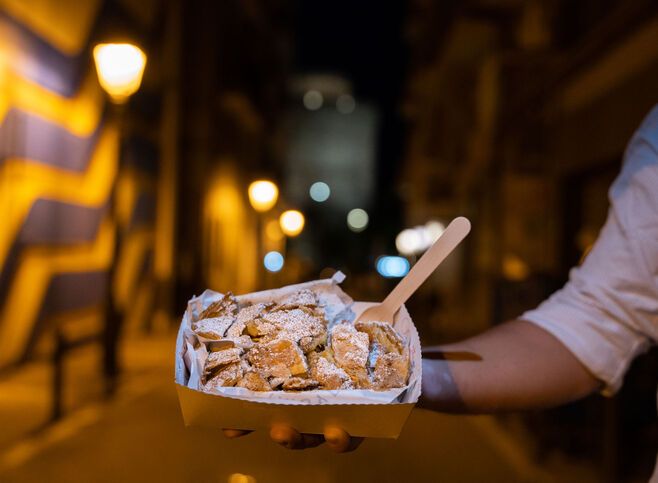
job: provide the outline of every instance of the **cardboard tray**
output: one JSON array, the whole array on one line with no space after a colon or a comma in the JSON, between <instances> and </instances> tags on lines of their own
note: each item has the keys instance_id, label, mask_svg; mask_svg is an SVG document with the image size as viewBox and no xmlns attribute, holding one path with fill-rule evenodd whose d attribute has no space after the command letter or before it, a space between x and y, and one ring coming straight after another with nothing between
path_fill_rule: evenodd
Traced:
<instances>
[{"instance_id":1,"label":"cardboard tray","mask_svg":"<svg viewBox=\"0 0 658 483\"><path fill-rule=\"evenodd\" d=\"M300 432L322 434L326 425L337 425L353 436L388 438L397 438L420 395L421 379L421 362L420 343L416 329L404 305L396 315L395 326L409 341L410 347L411 369L408 387L400 397L400 402L372 404L349 403L305 404L286 404L247 400L242 398L207 393L187 387L187 378L189 374L185 369L184 354L185 350L183 322L179 330L176 347L176 385L183 418L186 426L202 426L216 428L228 428L250 430L268 430L274 424L284 424L294 427ZM355 313L359 314L373 303L356 302L352 308Z\"/></svg>"}]
</instances>

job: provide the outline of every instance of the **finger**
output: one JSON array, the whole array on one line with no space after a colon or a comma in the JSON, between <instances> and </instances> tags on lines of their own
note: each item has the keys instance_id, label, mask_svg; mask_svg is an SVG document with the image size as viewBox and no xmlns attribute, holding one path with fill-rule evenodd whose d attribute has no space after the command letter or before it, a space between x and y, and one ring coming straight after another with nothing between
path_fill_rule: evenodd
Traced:
<instances>
[{"instance_id":1,"label":"finger","mask_svg":"<svg viewBox=\"0 0 658 483\"><path fill-rule=\"evenodd\" d=\"M222 429L224 436L230 439L238 438L239 437L244 436L252 432L252 431L248 430L226 429Z\"/></svg>"},{"instance_id":2,"label":"finger","mask_svg":"<svg viewBox=\"0 0 658 483\"><path fill-rule=\"evenodd\" d=\"M324 439L321 435L309 434L301 434L293 428L285 425L276 425L271 428L270 435L271 439L277 443L289 449L303 449L315 447L323 443Z\"/></svg>"},{"instance_id":3,"label":"finger","mask_svg":"<svg viewBox=\"0 0 658 483\"><path fill-rule=\"evenodd\" d=\"M273 441L289 449L296 449L301 445L302 441L301 434L291 427L286 425L273 425L270 431L270 436Z\"/></svg>"},{"instance_id":4,"label":"finger","mask_svg":"<svg viewBox=\"0 0 658 483\"><path fill-rule=\"evenodd\" d=\"M325 429L324 436L325 439L329 448L338 453L353 451L363 442L363 438L354 438L341 428L334 426L330 426Z\"/></svg>"}]
</instances>

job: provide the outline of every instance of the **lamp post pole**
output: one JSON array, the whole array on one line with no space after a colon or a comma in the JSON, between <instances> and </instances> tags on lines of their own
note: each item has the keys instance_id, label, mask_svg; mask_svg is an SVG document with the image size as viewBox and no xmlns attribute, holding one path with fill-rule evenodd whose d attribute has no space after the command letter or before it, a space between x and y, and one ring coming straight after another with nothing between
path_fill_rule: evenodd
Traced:
<instances>
[{"instance_id":1,"label":"lamp post pole","mask_svg":"<svg viewBox=\"0 0 658 483\"><path fill-rule=\"evenodd\" d=\"M116 173L109 199L109 217L115 231L110 264L108 268L105 307L105 324L102 335L103 351L103 371L106 378L106 395L110 396L115 392L118 373L119 371L117 353L118 343L123 316L114 295L117 262L120 250L123 229L118 212L116 190L121 170L121 143L123 138L125 103L140 87L146 62L146 54L136 46L128 43L106 43L96 45L93 50L93 55L100 85L108 94L112 103L109 122L115 124L119 146Z\"/></svg>"}]
</instances>

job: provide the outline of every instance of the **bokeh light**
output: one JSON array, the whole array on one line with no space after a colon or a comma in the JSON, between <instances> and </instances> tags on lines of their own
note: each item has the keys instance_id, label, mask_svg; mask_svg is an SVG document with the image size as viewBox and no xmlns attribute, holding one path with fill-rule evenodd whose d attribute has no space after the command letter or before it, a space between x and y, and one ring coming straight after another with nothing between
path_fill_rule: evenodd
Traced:
<instances>
[{"instance_id":1,"label":"bokeh light","mask_svg":"<svg viewBox=\"0 0 658 483\"><path fill-rule=\"evenodd\" d=\"M377 259L376 264L376 269L379 274L387 278L399 278L404 276L409 272L410 266L409 261L405 258L397 256L382 256Z\"/></svg>"},{"instance_id":2,"label":"bokeh light","mask_svg":"<svg viewBox=\"0 0 658 483\"><path fill-rule=\"evenodd\" d=\"M105 43L94 46L93 54L99 81L102 87L116 103L123 103L140 88L146 61L146 54L138 47L128 43Z\"/></svg>"},{"instance_id":3,"label":"bokeh light","mask_svg":"<svg viewBox=\"0 0 658 483\"><path fill-rule=\"evenodd\" d=\"M356 232L360 232L366 229L369 221L369 217L366 211L360 208L355 208L350 211L347 216L347 224L350 230Z\"/></svg>"},{"instance_id":4,"label":"bokeh light","mask_svg":"<svg viewBox=\"0 0 658 483\"><path fill-rule=\"evenodd\" d=\"M323 202L327 200L330 196L331 192L330 187L326 183L322 182L316 182L311 185L309 191L310 197L317 202Z\"/></svg>"},{"instance_id":5,"label":"bokeh light","mask_svg":"<svg viewBox=\"0 0 658 483\"><path fill-rule=\"evenodd\" d=\"M424 225L420 225L413 228L406 229L399 233L396 239L396 247L399 253L406 256L415 255L425 252L445 231L445 226L440 222L436 220L431 220Z\"/></svg>"},{"instance_id":6,"label":"bokeh light","mask_svg":"<svg viewBox=\"0 0 658 483\"><path fill-rule=\"evenodd\" d=\"M228 476L228 483L255 483L256 481L255 477L249 475L238 473L234 473Z\"/></svg>"},{"instance_id":7,"label":"bokeh light","mask_svg":"<svg viewBox=\"0 0 658 483\"><path fill-rule=\"evenodd\" d=\"M354 97L348 94L343 94L338 97L336 103L336 107L338 111L342 114L349 114L353 112L355 108L356 104Z\"/></svg>"},{"instance_id":8,"label":"bokeh light","mask_svg":"<svg viewBox=\"0 0 658 483\"><path fill-rule=\"evenodd\" d=\"M431 220L426 223L424 227L425 232L427 235L428 240L430 245L434 243L443 233L445 230L444 224L440 222L435 220Z\"/></svg>"},{"instance_id":9,"label":"bokeh light","mask_svg":"<svg viewBox=\"0 0 658 483\"><path fill-rule=\"evenodd\" d=\"M280 271L283 267L284 263L284 258L282 254L276 251L270 251L264 256L263 263L266 269L271 272L276 272Z\"/></svg>"},{"instance_id":10,"label":"bokeh light","mask_svg":"<svg viewBox=\"0 0 658 483\"><path fill-rule=\"evenodd\" d=\"M305 107L309 110L314 111L319 109L322 107L324 100L322 95L319 91L313 90L309 90L304 94L303 99L303 103Z\"/></svg>"},{"instance_id":11,"label":"bokeh light","mask_svg":"<svg viewBox=\"0 0 658 483\"><path fill-rule=\"evenodd\" d=\"M525 261L515 254L505 254L502 263L502 272L504 277L508 280L516 282L520 282L527 279L530 275L531 271L530 268Z\"/></svg>"},{"instance_id":12,"label":"bokeh light","mask_svg":"<svg viewBox=\"0 0 658 483\"><path fill-rule=\"evenodd\" d=\"M300 211L296 210L288 210L280 215L279 222L281 229L286 236L293 237L299 235L302 231L305 224L305 220L304 216Z\"/></svg>"},{"instance_id":13,"label":"bokeh light","mask_svg":"<svg viewBox=\"0 0 658 483\"><path fill-rule=\"evenodd\" d=\"M278 198L278 187L272 182L268 180L258 180L251 183L248 189L248 194L250 203L255 210L261 212L267 211L275 205Z\"/></svg>"},{"instance_id":14,"label":"bokeh light","mask_svg":"<svg viewBox=\"0 0 658 483\"><path fill-rule=\"evenodd\" d=\"M404 255L412 255L417 252L422 243L422 239L420 233L413 229L406 229L401 231L396 238L395 242L398 252Z\"/></svg>"}]
</instances>

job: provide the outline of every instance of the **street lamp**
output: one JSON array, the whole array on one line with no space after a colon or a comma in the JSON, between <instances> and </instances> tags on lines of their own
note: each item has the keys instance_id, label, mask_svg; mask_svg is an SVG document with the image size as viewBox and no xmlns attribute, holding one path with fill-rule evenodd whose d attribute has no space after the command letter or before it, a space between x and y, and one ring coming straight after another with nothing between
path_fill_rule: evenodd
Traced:
<instances>
[{"instance_id":1,"label":"street lamp","mask_svg":"<svg viewBox=\"0 0 658 483\"><path fill-rule=\"evenodd\" d=\"M278 187L272 181L266 180L258 180L251 183L248 189L249 200L252 207L258 212L265 212L270 210L275 205L278 198Z\"/></svg>"},{"instance_id":2,"label":"street lamp","mask_svg":"<svg viewBox=\"0 0 658 483\"><path fill-rule=\"evenodd\" d=\"M120 104L125 103L131 95L135 93L140 87L147 59L145 53L138 47L129 43L102 43L95 46L93 50L93 55L100 84L115 103Z\"/></svg>"},{"instance_id":3,"label":"street lamp","mask_svg":"<svg viewBox=\"0 0 658 483\"><path fill-rule=\"evenodd\" d=\"M107 93L114 104L120 105L125 103L140 87L146 63L146 54L135 45L128 43L102 43L96 45L93 50L93 56L100 85ZM109 201L110 209L110 217L115 227L115 233L112 258L112 262L108 270L108 280L105 297L106 301L105 313L104 348L104 369L107 379L106 393L110 394L114 392L118 373L117 350L120 329L123 317L114 297L116 266L122 240L122 231L117 213L116 190L116 184L121 168L121 161L120 156L117 160L117 173ZM119 118L123 110L117 106L115 114L117 124L121 131L121 123Z\"/></svg>"},{"instance_id":4,"label":"street lamp","mask_svg":"<svg viewBox=\"0 0 658 483\"><path fill-rule=\"evenodd\" d=\"M300 211L296 210L287 210L281 214L279 221L281 229L285 235L290 237L294 237L300 234L303 229L305 224L305 220L304 216Z\"/></svg>"}]
</instances>

